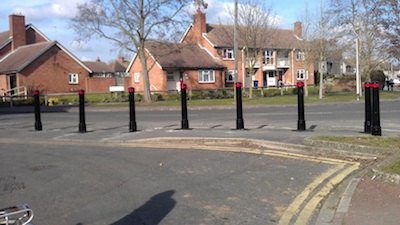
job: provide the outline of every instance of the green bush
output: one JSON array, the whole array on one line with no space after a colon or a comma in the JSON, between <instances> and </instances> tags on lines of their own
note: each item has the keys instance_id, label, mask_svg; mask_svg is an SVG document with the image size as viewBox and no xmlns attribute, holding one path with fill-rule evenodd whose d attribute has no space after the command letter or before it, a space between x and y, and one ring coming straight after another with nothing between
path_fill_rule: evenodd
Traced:
<instances>
[{"instance_id":1,"label":"green bush","mask_svg":"<svg viewBox=\"0 0 400 225\"><path fill-rule=\"evenodd\" d=\"M175 93L177 94L166 94L164 97L165 100L168 101L176 101L180 100L181 96L180 93Z\"/></svg>"},{"instance_id":2,"label":"green bush","mask_svg":"<svg viewBox=\"0 0 400 225\"><path fill-rule=\"evenodd\" d=\"M135 98L134 96L136 102L140 102L143 101L143 95L141 94L135 94Z\"/></svg>"},{"instance_id":3,"label":"green bush","mask_svg":"<svg viewBox=\"0 0 400 225\"><path fill-rule=\"evenodd\" d=\"M156 93L151 95L153 96L151 97L153 101L163 101L164 99L163 95L161 94Z\"/></svg>"},{"instance_id":4,"label":"green bush","mask_svg":"<svg viewBox=\"0 0 400 225\"><path fill-rule=\"evenodd\" d=\"M189 95L189 99L194 100L202 99L202 92L200 91L191 91Z\"/></svg>"}]
</instances>

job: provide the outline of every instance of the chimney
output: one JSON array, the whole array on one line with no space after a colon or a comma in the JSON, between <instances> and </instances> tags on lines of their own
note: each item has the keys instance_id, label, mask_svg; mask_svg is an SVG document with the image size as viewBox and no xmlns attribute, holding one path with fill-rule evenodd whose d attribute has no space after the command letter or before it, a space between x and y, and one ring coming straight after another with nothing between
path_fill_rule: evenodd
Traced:
<instances>
[{"instance_id":1,"label":"chimney","mask_svg":"<svg viewBox=\"0 0 400 225\"><path fill-rule=\"evenodd\" d=\"M207 28L206 23L206 17L205 13L202 13L200 9L201 8L198 8L195 15L194 16L194 21L193 23L195 31L195 34L199 41L203 33L206 33L207 30L205 29Z\"/></svg>"},{"instance_id":2,"label":"chimney","mask_svg":"<svg viewBox=\"0 0 400 225\"><path fill-rule=\"evenodd\" d=\"M13 14L9 16L10 28L10 34L12 37L12 50L14 50L19 47L27 44L26 37L25 21L25 17L23 15L19 15Z\"/></svg>"},{"instance_id":3,"label":"chimney","mask_svg":"<svg viewBox=\"0 0 400 225\"><path fill-rule=\"evenodd\" d=\"M120 62L124 63L125 61L124 57L122 56L120 56L119 59Z\"/></svg>"},{"instance_id":4,"label":"chimney","mask_svg":"<svg viewBox=\"0 0 400 225\"><path fill-rule=\"evenodd\" d=\"M101 62L100 58L98 56L96 59L96 62Z\"/></svg>"},{"instance_id":5,"label":"chimney","mask_svg":"<svg viewBox=\"0 0 400 225\"><path fill-rule=\"evenodd\" d=\"M297 37L302 38L302 23L299 21L298 21L294 23L294 33Z\"/></svg>"}]
</instances>

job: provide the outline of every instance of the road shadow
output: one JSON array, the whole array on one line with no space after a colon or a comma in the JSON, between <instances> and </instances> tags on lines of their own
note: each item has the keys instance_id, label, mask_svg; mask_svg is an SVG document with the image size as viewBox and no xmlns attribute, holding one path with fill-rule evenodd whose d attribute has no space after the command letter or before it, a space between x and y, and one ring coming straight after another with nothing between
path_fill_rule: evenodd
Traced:
<instances>
[{"instance_id":1,"label":"road shadow","mask_svg":"<svg viewBox=\"0 0 400 225\"><path fill-rule=\"evenodd\" d=\"M110 225L128 225L126 224L139 225L143 224L150 225L156 225L160 223L165 217L168 213L172 211L176 204L176 201L171 196L176 192L173 190L169 190L156 195L149 199L145 204L140 207L136 209L131 213Z\"/></svg>"}]
</instances>

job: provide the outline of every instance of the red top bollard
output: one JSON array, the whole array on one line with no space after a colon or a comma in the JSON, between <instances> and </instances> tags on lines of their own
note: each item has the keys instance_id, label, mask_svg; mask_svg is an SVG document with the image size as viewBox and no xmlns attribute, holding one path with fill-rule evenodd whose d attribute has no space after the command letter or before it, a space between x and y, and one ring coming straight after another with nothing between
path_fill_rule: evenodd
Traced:
<instances>
[{"instance_id":1,"label":"red top bollard","mask_svg":"<svg viewBox=\"0 0 400 225\"><path fill-rule=\"evenodd\" d=\"M181 89L186 89L187 87L187 85L183 83L181 83Z\"/></svg>"},{"instance_id":2,"label":"red top bollard","mask_svg":"<svg viewBox=\"0 0 400 225\"><path fill-rule=\"evenodd\" d=\"M299 88L303 88L304 86L304 82L297 82L297 87Z\"/></svg>"},{"instance_id":3,"label":"red top bollard","mask_svg":"<svg viewBox=\"0 0 400 225\"><path fill-rule=\"evenodd\" d=\"M371 88L371 86L372 86L370 82L365 82L364 85L365 88Z\"/></svg>"},{"instance_id":4,"label":"red top bollard","mask_svg":"<svg viewBox=\"0 0 400 225\"><path fill-rule=\"evenodd\" d=\"M238 82L234 85L238 88L241 88L242 87L242 83L240 82Z\"/></svg>"},{"instance_id":5,"label":"red top bollard","mask_svg":"<svg viewBox=\"0 0 400 225\"><path fill-rule=\"evenodd\" d=\"M379 88L380 86L379 82L373 82L371 85L372 88Z\"/></svg>"},{"instance_id":6,"label":"red top bollard","mask_svg":"<svg viewBox=\"0 0 400 225\"><path fill-rule=\"evenodd\" d=\"M133 87L129 87L128 89L129 93L131 93L135 92L135 88Z\"/></svg>"},{"instance_id":7,"label":"red top bollard","mask_svg":"<svg viewBox=\"0 0 400 225\"><path fill-rule=\"evenodd\" d=\"M79 90L78 93L80 95L82 95L86 92L83 90Z\"/></svg>"},{"instance_id":8,"label":"red top bollard","mask_svg":"<svg viewBox=\"0 0 400 225\"><path fill-rule=\"evenodd\" d=\"M39 95L39 90L34 90L33 93L33 95Z\"/></svg>"}]
</instances>

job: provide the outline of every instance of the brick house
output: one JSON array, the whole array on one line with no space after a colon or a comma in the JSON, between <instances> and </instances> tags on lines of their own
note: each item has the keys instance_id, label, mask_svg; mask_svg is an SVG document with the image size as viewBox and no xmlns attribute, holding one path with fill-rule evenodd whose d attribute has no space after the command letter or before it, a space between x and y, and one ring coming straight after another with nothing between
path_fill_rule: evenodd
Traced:
<instances>
[{"instance_id":1,"label":"brick house","mask_svg":"<svg viewBox=\"0 0 400 225\"><path fill-rule=\"evenodd\" d=\"M159 90L179 90L180 80L183 79L190 89L197 89L220 88L224 87L224 78L223 74L225 70L225 66L211 56L206 50L196 43L146 43L147 57L149 72L150 87L152 91ZM127 70L132 79L132 86L138 91L143 91L143 84L141 68L139 57L135 55L128 67Z\"/></svg>"},{"instance_id":2,"label":"brick house","mask_svg":"<svg viewBox=\"0 0 400 225\"><path fill-rule=\"evenodd\" d=\"M205 88L209 88L232 87L234 80L234 44L233 40L234 26L230 25L212 24L206 24L206 15L197 9L193 22L187 29L179 44L179 50L159 57L152 57L148 65L154 63L158 65L157 70L150 70L149 74L151 86L164 90L172 88L172 84L168 85L166 80L172 79L172 73L175 76L174 81L179 77L184 79L190 89ZM238 37L238 75L237 80L243 83L245 87L250 87L254 85L257 80L258 86L268 87L273 86L277 86L280 79L286 85L294 85L299 81L305 81L309 84L314 84L314 67L313 63L307 63L305 59L305 54L302 50L302 27L300 22L295 22L293 30L265 28L262 32L273 34L258 48L262 48L262 52L256 60L254 67L254 76L249 76L249 68L244 57L245 46L243 38ZM136 76L140 77L141 68L136 55L127 70L132 77ZM175 60L173 72L169 71L168 67L163 65L162 60L170 61L175 57L181 60ZM184 46L190 46L198 51L194 55L189 55L183 50ZM217 67L204 68L202 63L205 58L213 62ZM209 74L215 79L208 82L205 86L202 80L204 76ZM146 48L150 55L159 49L154 49ZM188 73L188 65L191 65ZM202 55L199 53L207 53Z\"/></svg>"},{"instance_id":3,"label":"brick house","mask_svg":"<svg viewBox=\"0 0 400 225\"><path fill-rule=\"evenodd\" d=\"M110 86L115 86L115 79L109 80L91 77L95 72L88 66L77 58L59 43L55 41L50 40L31 24L25 26L25 17L22 15L9 15L10 27L10 31L0 32L0 95L9 95L18 94L22 87L29 92L36 88L42 93L63 93L74 92L83 89L87 92L108 92Z\"/></svg>"}]
</instances>

